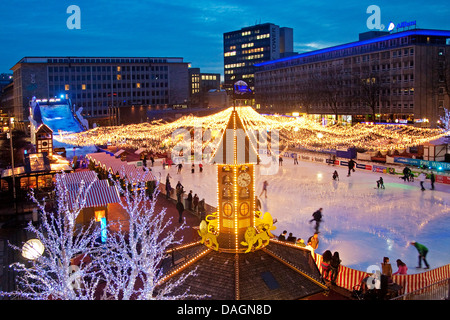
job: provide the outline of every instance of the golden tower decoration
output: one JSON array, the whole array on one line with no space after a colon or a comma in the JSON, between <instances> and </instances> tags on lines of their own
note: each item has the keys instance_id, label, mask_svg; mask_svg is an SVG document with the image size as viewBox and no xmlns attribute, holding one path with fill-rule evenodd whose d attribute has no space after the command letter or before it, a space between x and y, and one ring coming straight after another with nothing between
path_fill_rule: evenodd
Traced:
<instances>
[{"instance_id":1,"label":"golden tower decoration","mask_svg":"<svg viewBox=\"0 0 450 320\"><path fill-rule=\"evenodd\" d=\"M206 245L216 250L230 252L249 252L253 249L259 249L267 245L271 236L270 231L274 229L272 216L268 213L263 214L256 209L255 178L255 167L258 157L256 149L251 143L235 105L231 114L227 125L220 142L212 158L217 167L217 212L207 217L208 228L203 225L203 229L209 232L199 231L199 234Z\"/></svg>"}]
</instances>

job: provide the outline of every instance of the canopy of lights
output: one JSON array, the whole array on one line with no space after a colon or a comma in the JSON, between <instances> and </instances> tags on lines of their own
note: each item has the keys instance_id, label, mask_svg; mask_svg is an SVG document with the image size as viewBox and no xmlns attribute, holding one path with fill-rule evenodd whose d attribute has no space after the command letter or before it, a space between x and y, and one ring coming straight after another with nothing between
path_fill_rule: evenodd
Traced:
<instances>
[{"instance_id":1,"label":"canopy of lights","mask_svg":"<svg viewBox=\"0 0 450 320\"><path fill-rule=\"evenodd\" d=\"M325 125L305 117L298 117L270 115L261 115L250 107L236 107L246 131L249 136L260 133L250 141L259 141L260 146L267 142L268 138L276 132L280 151L292 147L299 147L317 151L326 149L345 148L354 147L369 151L382 151L403 150L409 147L417 146L440 138L450 133L446 130L421 128L405 125L357 124L353 126L331 125ZM142 149L149 152L169 151L182 140L186 141L185 137L188 132L192 139L199 136L203 149L208 147L215 150L226 127L233 108L232 107L215 114L203 117L185 116L175 121L169 123L158 120L146 123L128 125L99 127L79 133L55 136L58 141L80 146L95 145L115 145L123 148ZM255 150L259 147L254 145Z\"/></svg>"}]
</instances>

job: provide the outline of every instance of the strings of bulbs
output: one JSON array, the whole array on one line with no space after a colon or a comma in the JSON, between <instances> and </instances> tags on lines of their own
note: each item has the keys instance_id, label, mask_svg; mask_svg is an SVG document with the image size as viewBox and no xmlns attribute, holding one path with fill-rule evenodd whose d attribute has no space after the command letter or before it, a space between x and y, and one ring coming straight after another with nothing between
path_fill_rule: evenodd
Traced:
<instances>
[{"instance_id":1,"label":"strings of bulbs","mask_svg":"<svg viewBox=\"0 0 450 320\"><path fill-rule=\"evenodd\" d=\"M277 132L279 136L279 146L280 150L290 147L301 147L313 150L318 150L354 147L370 151L382 151L403 150L409 147L420 145L447 135L449 133L441 129L429 129L403 125L357 124L353 126L325 125L305 117L268 116L259 114L252 107L238 107L237 110L249 137L257 132ZM176 134L182 129L190 134L192 138L196 137L201 127L201 134L202 150L207 148L215 149L227 125L233 108L232 107L225 110L209 116L197 117L190 115L169 123L160 120L145 123L117 126L98 127L84 132L55 136L58 141L79 146L114 144L123 148L142 149L149 152L169 151L176 145L182 143L183 133ZM263 135L259 134L259 144L263 146L266 141L261 141ZM252 141L258 141L255 137Z\"/></svg>"}]
</instances>

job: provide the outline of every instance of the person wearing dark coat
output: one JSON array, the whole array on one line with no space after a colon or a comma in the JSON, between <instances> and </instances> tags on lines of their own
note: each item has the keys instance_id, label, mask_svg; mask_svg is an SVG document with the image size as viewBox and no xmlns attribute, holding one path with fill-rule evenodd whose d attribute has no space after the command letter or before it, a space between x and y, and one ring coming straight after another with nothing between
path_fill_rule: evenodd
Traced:
<instances>
[{"instance_id":1,"label":"person wearing dark coat","mask_svg":"<svg viewBox=\"0 0 450 320\"><path fill-rule=\"evenodd\" d=\"M287 239L288 243L289 242L295 243L296 239L296 237L294 237L292 233L289 233L289 235Z\"/></svg>"},{"instance_id":2,"label":"person wearing dark coat","mask_svg":"<svg viewBox=\"0 0 450 320\"><path fill-rule=\"evenodd\" d=\"M350 176L352 171L355 172L354 166L355 168L356 163L353 159L349 159L351 160L348 163L348 176Z\"/></svg>"},{"instance_id":3,"label":"person wearing dark coat","mask_svg":"<svg viewBox=\"0 0 450 320\"><path fill-rule=\"evenodd\" d=\"M198 208L199 200L199 198L197 194L195 194L193 198L193 208L194 212L197 212Z\"/></svg>"},{"instance_id":4,"label":"person wearing dark coat","mask_svg":"<svg viewBox=\"0 0 450 320\"><path fill-rule=\"evenodd\" d=\"M188 205L188 209L191 210L192 210L192 206L193 200L192 190L191 189L187 197Z\"/></svg>"},{"instance_id":5,"label":"person wearing dark coat","mask_svg":"<svg viewBox=\"0 0 450 320\"><path fill-rule=\"evenodd\" d=\"M330 266L331 276L330 276L332 285L333 284L336 284L337 277L339 272L340 263L341 263L340 257L338 252L336 250L333 255L331 259Z\"/></svg>"},{"instance_id":6,"label":"person wearing dark coat","mask_svg":"<svg viewBox=\"0 0 450 320\"><path fill-rule=\"evenodd\" d=\"M431 173L430 178L431 186L431 190L434 190L435 177L434 173Z\"/></svg>"},{"instance_id":7,"label":"person wearing dark coat","mask_svg":"<svg viewBox=\"0 0 450 320\"><path fill-rule=\"evenodd\" d=\"M287 232L288 231L284 230L283 233L278 236L278 240L285 241L286 239Z\"/></svg>"},{"instance_id":8,"label":"person wearing dark coat","mask_svg":"<svg viewBox=\"0 0 450 320\"><path fill-rule=\"evenodd\" d=\"M182 223L183 221L182 215L184 211L184 206L182 202L180 201L178 201L176 205L177 210L179 214L179 223Z\"/></svg>"},{"instance_id":9,"label":"person wearing dark coat","mask_svg":"<svg viewBox=\"0 0 450 320\"><path fill-rule=\"evenodd\" d=\"M320 208L320 209L316 211L312 214L313 217L314 218L309 221L310 223L314 221L315 221L316 225L315 226L315 231L317 232L319 231L319 227L322 220L322 208Z\"/></svg>"}]
</instances>

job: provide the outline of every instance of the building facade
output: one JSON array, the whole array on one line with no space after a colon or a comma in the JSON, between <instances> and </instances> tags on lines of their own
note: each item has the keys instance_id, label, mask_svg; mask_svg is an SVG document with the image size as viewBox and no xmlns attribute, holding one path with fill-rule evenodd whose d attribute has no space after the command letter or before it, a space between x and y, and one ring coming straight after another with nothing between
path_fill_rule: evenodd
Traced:
<instances>
[{"instance_id":1,"label":"building facade","mask_svg":"<svg viewBox=\"0 0 450 320\"><path fill-rule=\"evenodd\" d=\"M83 106L83 115L87 118L96 118L107 117L111 108L142 106L154 108L163 108L188 102L189 95L188 63L184 62L183 58L115 57L25 57L12 67L14 78L14 113L17 121L27 121L29 113L28 105L33 96L37 98L62 97L70 100L76 109Z\"/></svg>"},{"instance_id":2,"label":"building facade","mask_svg":"<svg viewBox=\"0 0 450 320\"><path fill-rule=\"evenodd\" d=\"M220 90L221 85L220 82L221 81L220 74L216 73L202 73L199 68L189 68L189 76L190 98L190 105L194 107L208 107L208 92L211 90Z\"/></svg>"},{"instance_id":3,"label":"building facade","mask_svg":"<svg viewBox=\"0 0 450 320\"><path fill-rule=\"evenodd\" d=\"M254 87L254 64L283 57L288 54L292 54L293 48L293 29L276 25L271 23L265 23L243 28L239 30L228 32L223 34L224 65L224 87L228 90L232 90L233 84L237 81L241 80L246 82L253 91Z\"/></svg>"},{"instance_id":4,"label":"building facade","mask_svg":"<svg viewBox=\"0 0 450 320\"><path fill-rule=\"evenodd\" d=\"M427 127L436 127L445 108L449 109L450 59L450 31L417 29L384 35L376 35L359 41L257 64L258 69L255 74L256 107L267 112L294 112L315 115L319 118L342 122L357 122L368 121L381 122L412 123Z\"/></svg>"}]
</instances>

